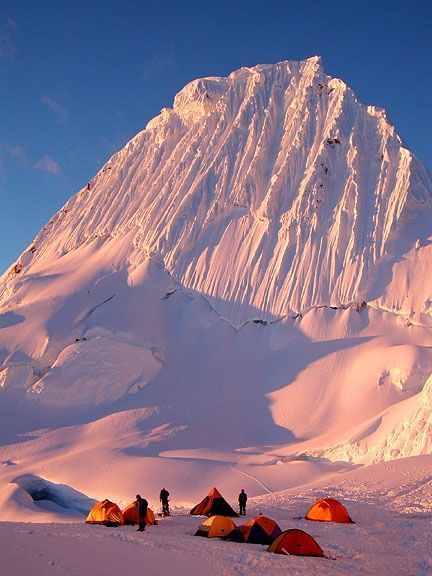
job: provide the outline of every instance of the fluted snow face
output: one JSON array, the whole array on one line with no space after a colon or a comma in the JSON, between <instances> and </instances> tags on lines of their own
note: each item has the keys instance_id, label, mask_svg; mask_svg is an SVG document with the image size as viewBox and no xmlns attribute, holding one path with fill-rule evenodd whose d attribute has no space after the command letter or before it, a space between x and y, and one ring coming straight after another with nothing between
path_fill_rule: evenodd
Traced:
<instances>
[{"instance_id":1,"label":"fluted snow face","mask_svg":"<svg viewBox=\"0 0 432 576\"><path fill-rule=\"evenodd\" d=\"M124 251L124 266L136 265L149 254L163 262L171 274L186 287L203 293L220 313L236 325L257 317L267 320L321 304L338 305L356 301L381 299L378 305L428 319L427 302L432 290L421 281L408 302L399 277L396 295L392 287L392 267L402 256L423 246L428 235L424 226L412 233L419 217L431 216L432 175L406 150L382 110L361 105L343 81L326 76L317 57L301 62L284 62L241 69L224 78L208 78L192 81L175 97L173 109L166 109L107 163L94 179L57 214L36 239L36 252L27 255L22 264L51 261L95 238L120 237L128 243Z\"/></svg>"}]
</instances>

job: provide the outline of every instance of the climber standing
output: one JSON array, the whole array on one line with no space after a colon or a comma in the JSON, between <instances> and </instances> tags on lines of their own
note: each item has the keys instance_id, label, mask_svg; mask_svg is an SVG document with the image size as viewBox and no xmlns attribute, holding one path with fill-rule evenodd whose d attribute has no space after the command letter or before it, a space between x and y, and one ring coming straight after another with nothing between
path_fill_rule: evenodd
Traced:
<instances>
[{"instance_id":1,"label":"climber standing","mask_svg":"<svg viewBox=\"0 0 432 576\"><path fill-rule=\"evenodd\" d=\"M165 517L170 515L169 506L169 492L164 488L162 488L160 492L160 499L162 506L162 513Z\"/></svg>"},{"instance_id":2,"label":"climber standing","mask_svg":"<svg viewBox=\"0 0 432 576\"><path fill-rule=\"evenodd\" d=\"M244 490L245 489L242 489L238 497L239 507L240 511L239 512L240 515L246 515L246 509L247 495Z\"/></svg>"},{"instance_id":3,"label":"climber standing","mask_svg":"<svg viewBox=\"0 0 432 576\"><path fill-rule=\"evenodd\" d=\"M138 494L136 497L135 505L137 506L138 510L139 526L138 531L145 531L146 519L147 512L148 508L148 504L147 500L143 498Z\"/></svg>"}]
</instances>

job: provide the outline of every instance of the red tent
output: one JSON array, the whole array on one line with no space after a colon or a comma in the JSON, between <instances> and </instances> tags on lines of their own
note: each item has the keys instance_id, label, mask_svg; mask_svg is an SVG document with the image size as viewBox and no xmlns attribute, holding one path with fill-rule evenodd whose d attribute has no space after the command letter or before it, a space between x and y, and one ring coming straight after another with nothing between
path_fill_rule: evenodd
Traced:
<instances>
[{"instance_id":1,"label":"red tent","mask_svg":"<svg viewBox=\"0 0 432 576\"><path fill-rule=\"evenodd\" d=\"M298 529L291 529L280 533L268 548L267 551L279 554L306 556L312 556L323 557L325 556L323 551L316 541L310 535L303 531Z\"/></svg>"}]
</instances>

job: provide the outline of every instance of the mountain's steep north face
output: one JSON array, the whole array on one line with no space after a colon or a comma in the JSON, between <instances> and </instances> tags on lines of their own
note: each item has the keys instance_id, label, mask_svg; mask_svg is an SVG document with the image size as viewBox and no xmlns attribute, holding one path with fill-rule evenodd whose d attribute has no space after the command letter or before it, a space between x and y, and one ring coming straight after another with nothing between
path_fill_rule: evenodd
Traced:
<instances>
[{"instance_id":1,"label":"mountain's steep north face","mask_svg":"<svg viewBox=\"0 0 432 576\"><path fill-rule=\"evenodd\" d=\"M53 217L17 265L24 275L35 263L51 262L91 241L109 239L115 235L124 247L124 267L149 254L161 261L169 272L184 286L204 294L222 315L237 325L257 316L270 320L320 305L341 306L352 302L373 301L425 322L429 321L430 284L408 267L420 260L419 247L425 247L432 204L432 176L406 148L381 109L362 105L343 81L326 76L318 56L304 61L243 68L225 77L212 77L193 81L176 95L172 109L165 109L103 167L95 177ZM411 276L410 286L401 285L401 276ZM407 266L400 265L401 259L409 258Z\"/></svg>"}]
</instances>

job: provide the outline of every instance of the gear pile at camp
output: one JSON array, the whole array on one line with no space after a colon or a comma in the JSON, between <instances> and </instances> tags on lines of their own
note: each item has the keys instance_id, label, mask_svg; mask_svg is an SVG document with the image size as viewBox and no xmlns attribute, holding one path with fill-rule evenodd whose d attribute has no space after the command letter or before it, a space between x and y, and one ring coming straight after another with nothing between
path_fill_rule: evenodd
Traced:
<instances>
[{"instance_id":1,"label":"gear pile at camp","mask_svg":"<svg viewBox=\"0 0 432 576\"><path fill-rule=\"evenodd\" d=\"M203 499L190 510L190 514L196 516L207 516L194 535L209 538L220 538L224 540L239 543L259 544L267 546L267 552L278 554L318 557L335 559L327 555L315 539L305 531L297 528L282 530L275 520L261 513L244 524L236 525L232 519L240 516L225 499L215 486L213 487ZM144 525L158 525L154 511L148 508L146 500L137 495L137 499L122 510L117 504L106 499L93 505L86 519L86 523L103 525L109 527L119 527L125 525L139 525L138 531L143 531L141 515L142 502L146 502L144 520ZM354 523L343 504L334 498L323 498L317 500L306 513L304 519L311 521L350 524ZM160 495L162 510L159 516L170 516L167 501L169 493L163 488ZM239 496L239 507L244 515L247 497L243 488Z\"/></svg>"}]
</instances>

